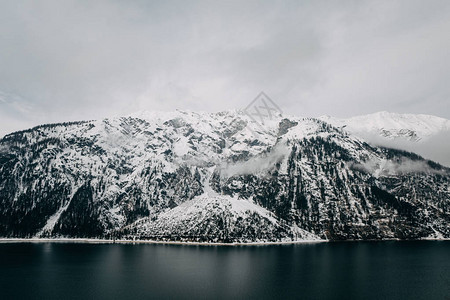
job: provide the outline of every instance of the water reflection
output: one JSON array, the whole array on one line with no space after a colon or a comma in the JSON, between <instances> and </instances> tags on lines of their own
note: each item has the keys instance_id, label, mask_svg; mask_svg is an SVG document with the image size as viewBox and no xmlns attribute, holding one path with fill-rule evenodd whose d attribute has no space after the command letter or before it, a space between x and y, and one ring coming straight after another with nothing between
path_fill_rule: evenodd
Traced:
<instances>
[{"instance_id":1,"label":"water reflection","mask_svg":"<svg viewBox=\"0 0 450 300\"><path fill-rule=\"evenodd\" d=\"M66 299L95 298L100 299L121 298L125 299L148 298L229 298L237 299L292 298L321 299L352 298L369 299L392 298L418 298L441 299L449 296L450 260L450 242L394 242L338 243L251 247L190 246L158 245L113 245L54 243L36 243L0 244L0 278L2 298L25 298Z\"/></svg>"}]
</instances>

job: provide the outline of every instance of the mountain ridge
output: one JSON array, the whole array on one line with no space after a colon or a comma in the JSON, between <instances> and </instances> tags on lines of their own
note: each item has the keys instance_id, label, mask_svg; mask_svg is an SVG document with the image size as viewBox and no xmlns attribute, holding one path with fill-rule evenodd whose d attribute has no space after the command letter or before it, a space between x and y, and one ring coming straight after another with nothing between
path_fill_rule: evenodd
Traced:
<instances>
[{"instance_id":1,"label":"mountain ridge","mask_svg":"<svg viewBox=\"0 0 450 300\"><path fill-rule=\"evenodd\" d=\"M147 113L101 120L38 126L28 130L9 134L0 140L0 200L3 208L0 212L0 235L7 237L109 237L210 242L235 242L361 239L377 239L392 238L411 239L449 236L449 169L411 153L373 146L341 129L314 118L278 117L267 121L263 128L242 112L199 113L178 111L167 113Z\"/></svg>"},{"instance_id":2,"label":"mountain ridge","mask_svg":"<svg viewBox=\"0 0 450 300\"><path fill-rule=\"evenodd\" d=\"M414 141L421 141L429 137L437 134L441 131L450 130L450 120L432 115L422 114L410 114L392 113L385 111L381 111L375 113L347 118L336 118L329 116L321 116L319 119L339 127L345 126L347 130L356 134L372 133L377 134L386 138L397 138L399 137Z\"/></svg>"}]
</instances>

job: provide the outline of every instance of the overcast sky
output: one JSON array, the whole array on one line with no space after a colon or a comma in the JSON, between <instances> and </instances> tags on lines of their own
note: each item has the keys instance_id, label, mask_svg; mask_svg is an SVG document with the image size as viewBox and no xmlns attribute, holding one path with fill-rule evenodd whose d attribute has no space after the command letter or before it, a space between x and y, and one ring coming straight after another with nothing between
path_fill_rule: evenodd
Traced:
<instances>
[{"instance_id":1,"label":"overcast sky","mask_svg":"<svg viewBox=\"0 0 450 300\"><path fill-rule=\"evenodd\" d=\"M302 116L318 116L326 114L343 117L385 110L395 112L435 114L450 119L450 1L198 1L25 1L0 1L0 135L42 123L90 119L128 114L140 110L169 110L182 109L209 111L243 108L261 91L265 91L286 113Z\"/></svg>"}]
</instances>

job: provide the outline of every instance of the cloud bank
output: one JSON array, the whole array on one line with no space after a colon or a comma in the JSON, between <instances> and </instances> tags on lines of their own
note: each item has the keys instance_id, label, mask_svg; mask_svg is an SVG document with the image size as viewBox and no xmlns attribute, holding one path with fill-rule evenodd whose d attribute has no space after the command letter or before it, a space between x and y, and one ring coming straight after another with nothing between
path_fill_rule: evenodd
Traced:
<instances>
[{"instance_id":1,"label":"cloud bank","mask_svg":"<svg viewBox=\"0 0 450 300\"><path fill-rule=\"evenodd\" d=\"M401 174L418 173L441 174L445 174L445 171L433 169L426 161L420 161L412 160L407 158L403 158L399 160L370 160L361 164L353 164L350 166L354 169L358 170L374 175L375 177L382 176L397 175Z\"/></svg>"},{"instance_id":2,"label":"cloud bank","mask_svg":"<svg viewBox=\"0 0 450 300\"><path fill-rule=\"evenodd\" d=\"M140 110L168 110L183 109L213 111L245 107L262 89L285 111L298 116L330 115L344 117L384 110L396 112L425 113L450 118L448 78L450 74L450 2L446 1L273 1L234 1L218 2L196 1L96 1L74 0L52 1L17 1L0 2L0 91L5 95L0 102L0 135L42 123L90 119L127 114Z\"/></svg>"},{"instance_id":3,"label":"cloud bank","mask_svg":"<svg viewBox=\"0 0 450 300\"><path fill-rule=\"evenodd\" d=\"M221 176L226 177L226 178L238 175L254 174L263 173L267 175L268 171L274 168L274 166L284 158L289 155L290 149L287 145L283 144L277 144L268 152L260 156L253 157L245 161L241 162L225 164L221 166L220 171Z\"/></svg>"}]
</instances>

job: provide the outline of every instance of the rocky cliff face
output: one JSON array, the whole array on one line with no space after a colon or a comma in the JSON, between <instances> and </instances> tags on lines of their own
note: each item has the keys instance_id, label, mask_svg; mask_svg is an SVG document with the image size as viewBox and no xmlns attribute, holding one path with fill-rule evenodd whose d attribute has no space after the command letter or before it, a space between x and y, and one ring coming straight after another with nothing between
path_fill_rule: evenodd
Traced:
<instances>
[{"instance_id":1,"label":"rocky cliff face","mask_svg":"<svg viewBox=\"0 0 450 300\"><path fill-rule=\"evenodd\" d=\"M450 170L411 153L371 146L360 139L323 121L310 118L278 117L265 123L262 128L246 115L236 112L209 114L176 112L172 113L145 113L119 118L96 121L46 125L5 136L0 142L0 237L88 237L230 242L279 241L326 239L334 240L399 238L408 239L450 237Z\"/></svg>"}]
</instances>

